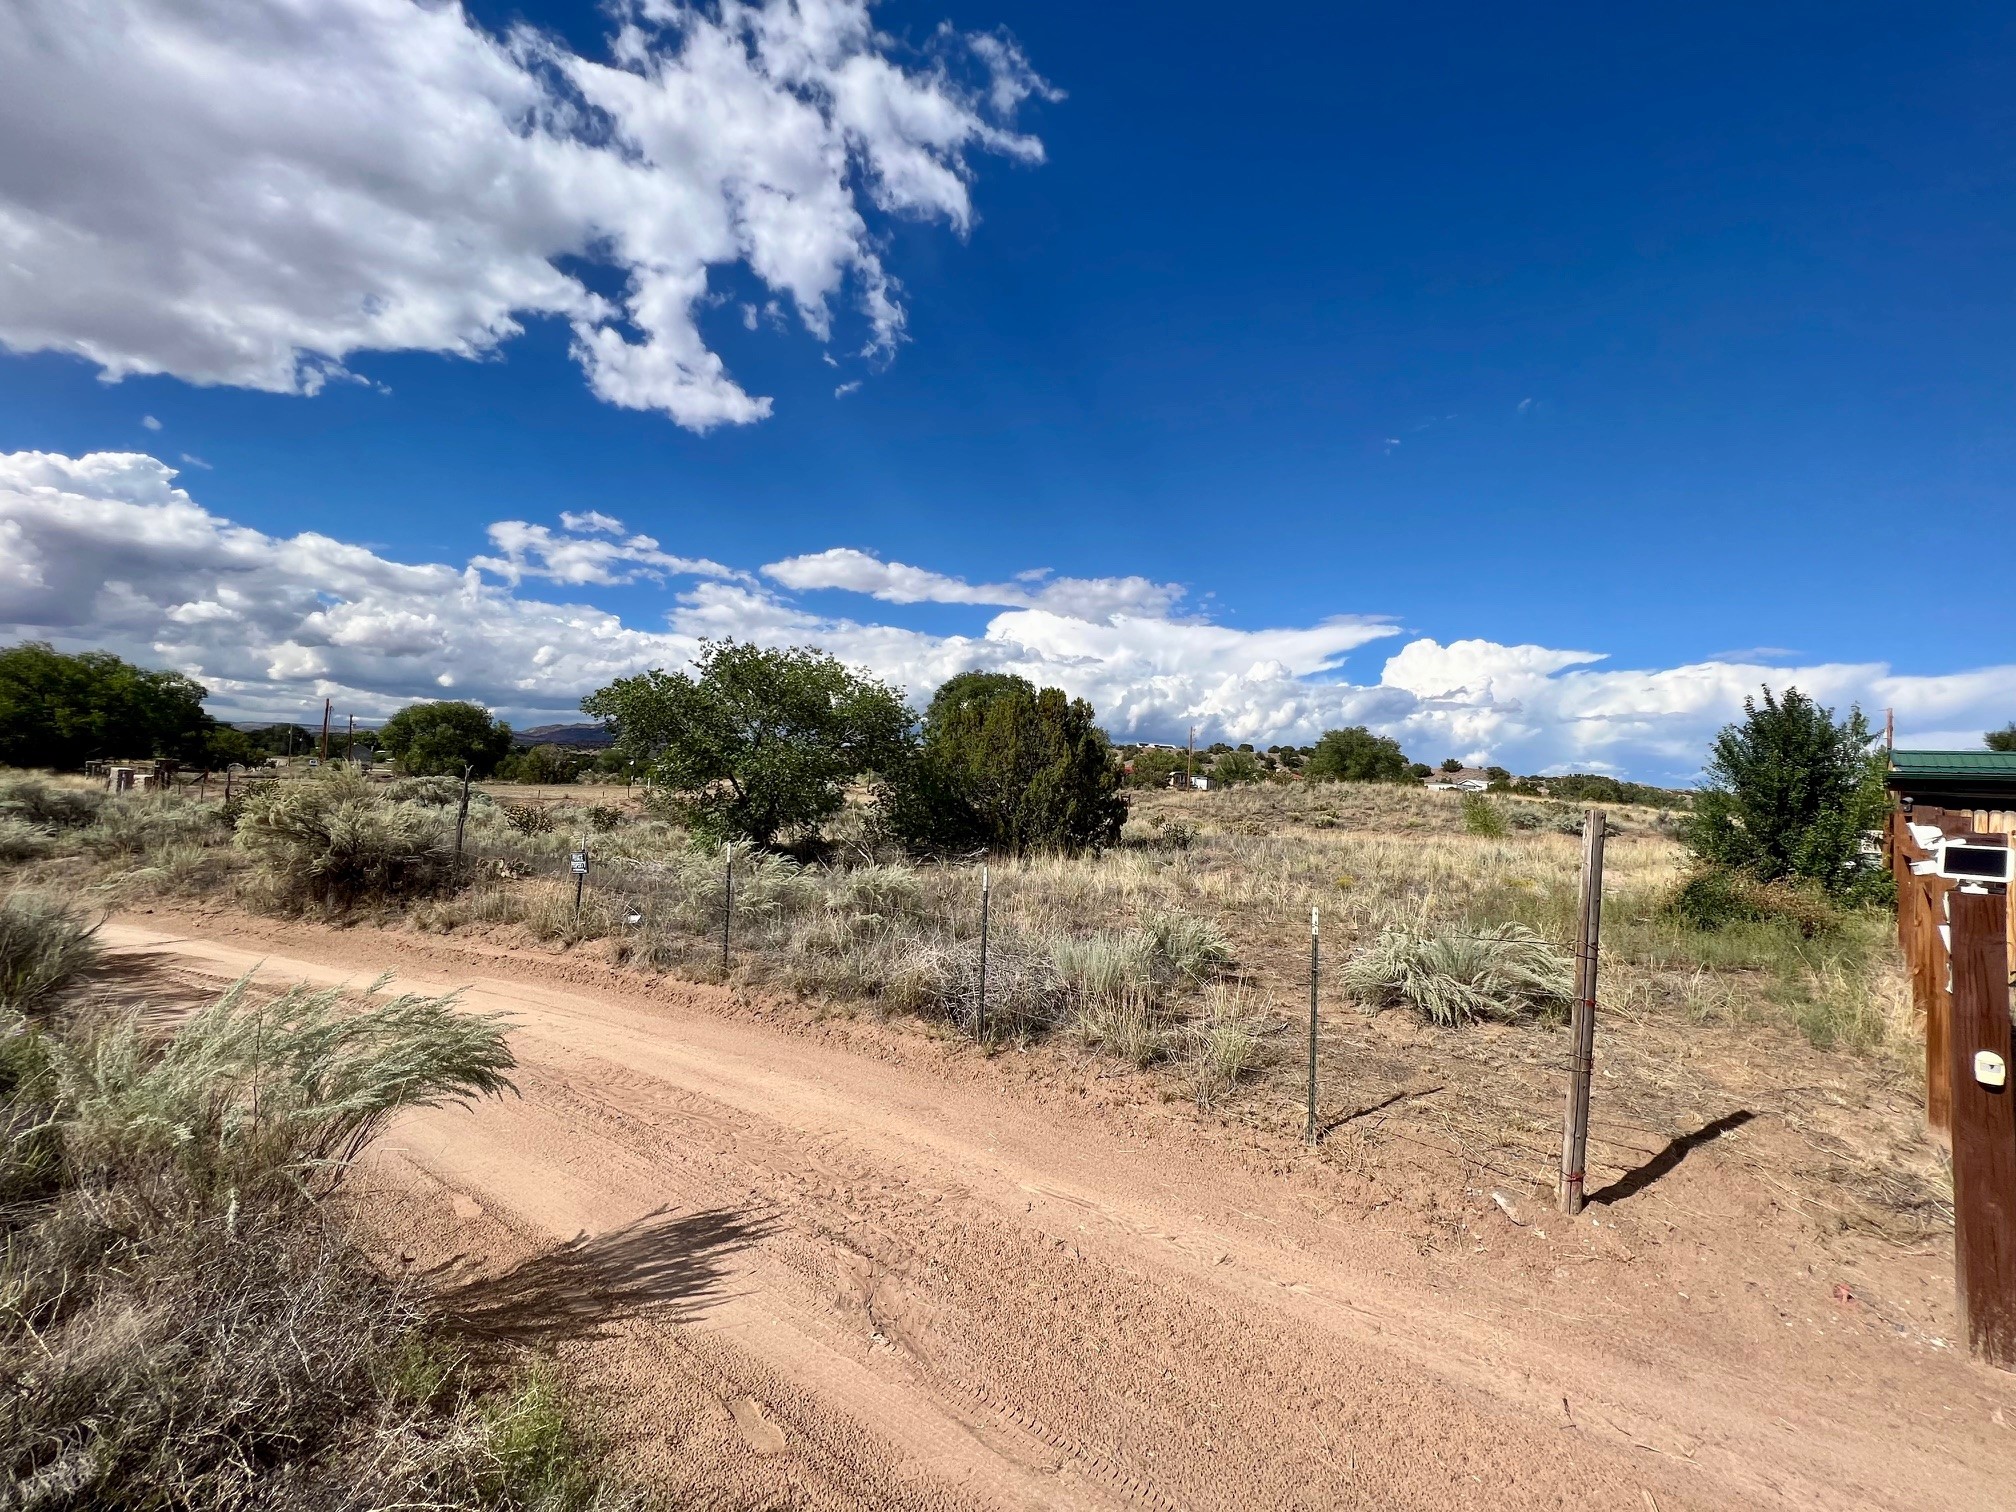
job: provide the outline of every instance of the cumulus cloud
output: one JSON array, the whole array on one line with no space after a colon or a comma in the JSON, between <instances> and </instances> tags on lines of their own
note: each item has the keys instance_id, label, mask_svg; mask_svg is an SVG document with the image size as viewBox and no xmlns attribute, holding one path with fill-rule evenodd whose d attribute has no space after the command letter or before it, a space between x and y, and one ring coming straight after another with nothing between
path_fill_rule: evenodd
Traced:
<instances>
[{"instance_id":1,"label":"cumulus cloud","mask_svg":"<svg viewBox=\"0 0 2016 1512\"><path fill-rule=\"evenodd\" d=\"M740 264L827 342L841 298L859 313L862 350L886 355L902 337L905 315L868 212L972 226L972 154L1041 162L1041 143L1012 127L1016 107L1050 91L1011 42L941 29L925 53L909 56L872 26L866 0L615 0L606 59L591 59L527 25L494 36L456 4L399 0L21 0L0 10L0 344L81 355L111 379L143 373L285 393L316 393L356 352L417 350L471 357L494 351L533 316L564 320L592 391L613 405L661 411L694 431L762 419L771 402L740 387L698 326L713 270Z\"/></svg>"},{"instance_id":2,"label":"cumulus cloud","mask_svg":"<svg viewBox=\"0 0 2016 1512\"><path fill-rule=\"evenodd\" d=\"M227 717L291 717L329 697L367 718L451 690L524 721L570 717L583 693L623 673L687 663L705 637L817 645L924 698L945 679L969 668L1013 672L1090 699L1115 736L1170 739L1194 722L1205 739L1308 742L1324 729L1358 722L1395 737L1421 760L1456 754L1528 771L1592 768L1679 782L1695 773L1709 737L1761 684L1796 685L1832 706L1893 707L1910 744L1972 744L2016 703L2016 665L1991 666L1934 676L1898 676L1883 664L1818 662L1790 667L1721 659L1662 669L1609 669L1598 651L1413 636L1352 677L1353 659L1400 634L1380 617L1340 616L1313 625L1241 630L1174 613L1180 589L1135 590L1141 579L1054 579L1039 571L982 585L843 548L770 564L760 576L673 554L606 514L569 513L558 530L517 520L491 527L491 553L462 564L404 563L319 533L273 536L212 514L178 485L174 469L145 454L28 454L0 455L0 638L43 637L69 647L101 646L201 678ZM935 634L865 616L817 612L788 595L814 588L852 593L866 605L934 602L994 611L969 634ZM669 598L663 626L644 630L577 598L555 603L520 592L529 579L583 589L642 577L666 582Z\"/></svg>"}]
</instances>

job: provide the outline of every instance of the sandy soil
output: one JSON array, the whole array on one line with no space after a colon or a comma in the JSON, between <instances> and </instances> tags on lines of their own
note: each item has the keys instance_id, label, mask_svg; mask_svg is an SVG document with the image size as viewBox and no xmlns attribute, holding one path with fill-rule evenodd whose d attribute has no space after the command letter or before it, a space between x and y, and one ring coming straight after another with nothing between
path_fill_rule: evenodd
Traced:
<instances>
[{"instance_id":1,"label":"sandy soil","mask_svg":"<svg viewBox=\"0 0 2016 1512\"><path fill-rule=\"evenodd\" d=\"M1972 1364L1951 1346L1951 1250L1837 1243L1769 1189L1778 1131L1761 1118L1686 1153L1632 1192L1568 1222L1535 1195L1431 1155L1375 1170L1155 1097L1138 1078L1041 1048L986 1057L920 1028L826 1014L811 1006L478 944L236 918L155 913L112 922L105 941L189 977L364 982L389 968L402 989L463 989L467 1006L514 1017L519 1098L403 1118L380 1144L359 1203L394 1263L440 1267L471 1326L552 1342L626 1471L681 1504L714 1507L1620 1507L2008 1508L2016 1480L2016 1378Z\"/></svg>"}]
</instances>

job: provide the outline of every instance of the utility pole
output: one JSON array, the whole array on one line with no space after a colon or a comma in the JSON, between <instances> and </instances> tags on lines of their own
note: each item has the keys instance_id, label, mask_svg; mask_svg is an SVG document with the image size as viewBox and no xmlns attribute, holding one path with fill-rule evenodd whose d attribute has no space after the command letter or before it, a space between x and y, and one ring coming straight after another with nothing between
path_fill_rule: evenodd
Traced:
<instances>
[{"instance_id":1,"label":"utility pole","mask_svg":"<svg viewBox=\"0 0 2016 1512\"><path fill-rule=\"evenodd\" d=\"M1564 1135L1559 1184L1560 1209L1572 1217L1582 1210L1585 1193L1585 1170L1595 1017L1606 811L1590 809L1584 821L1582 869L1575 956L1575 998L1572 1006L1570 1072L1564 1119Z\"/></svg>"},{"instance_id":2,"label":"utility pole","mask_svg":"<svg viewBox=\"0 0 2016 1512\"><path fill-rule=\"evenodd\" d=\"M1894 750L1894 709L1886 708L1885 717L1884 743L1886 752Z\"/></svg>"},{"instance_id":3,"label":"utility pole","mask_svg":"<svg viewBox=\"0 0 2016 1512\"><path fill-rule=\"evenodd\" d=\"M355 717L353 713L348 718L348 731L346 741L345 761L347 762L353 759L354 751L355 727Z\"/></svg>"},{"instance_id":4,"label":"utility pole","mask_svg":"<svg viewBox=\"0 0 2016 1512\"><path fill-rule=\"evenodd\" d=\"M1196 729L1194 724L1189 727L1186 748L1186 788L1194 785L1194 745Z\"/></svg>"},{"instance_id":5,"label":"utility pole","mask_svg":"<svg viewBox=\"0 0 2016 1512\"><path fill-rule=\"evenodd\" d=\"M320 740L320 759L326 763L328 756L330 726L333 710L333 700L325 697L325 705L323 713Z\"/></svg>"}]
</instances>

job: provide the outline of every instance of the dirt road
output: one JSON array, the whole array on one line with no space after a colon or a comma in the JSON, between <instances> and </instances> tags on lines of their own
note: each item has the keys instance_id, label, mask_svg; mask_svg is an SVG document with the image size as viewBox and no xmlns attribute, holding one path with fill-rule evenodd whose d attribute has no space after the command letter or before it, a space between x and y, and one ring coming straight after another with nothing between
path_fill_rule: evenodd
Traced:
<instances>
[{"instance_id":1,"label":"dirt road","mask_svg":"<svg viewBox=\"0 0 2016 1512\"><path fill-rule=\"evenodd\" d=\"M462 989L469 1008L513 1015L520 1098L407 1118L383 1140L365 1206L393 1253L418 1266L466 1254L470 1314L554 1337L630 1471L693 1505L791 1507L2007 1507L2016 1477L2016 1380L1968 1363L1926 1330L1828 1295L1829 1276L1789 1274L1767 1251L1720 1257L1707 1217L1697 1232L1606 1208L1571 1223L1522 1193L1505 1213L1487 1188L1455 1191L1438 1205L1136 1095L1095 1065L1064 1075L1055 1056L980 1056L916 1030L822 1022L804 1007L408 935L156 916L108 925L106 943L200 976L362 983L389 968L403 990ZM1702 1160L1666 1179L1682 1199L1714 1170Z\"/></svg>"}]
</instances>

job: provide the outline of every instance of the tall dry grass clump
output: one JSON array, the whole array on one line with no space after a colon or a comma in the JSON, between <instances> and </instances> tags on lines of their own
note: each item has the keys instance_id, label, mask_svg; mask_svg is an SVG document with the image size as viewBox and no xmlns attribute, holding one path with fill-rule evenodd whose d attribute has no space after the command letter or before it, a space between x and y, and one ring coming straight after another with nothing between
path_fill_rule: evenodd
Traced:
<instances>
[{"instance_id":1,"label":"tall dry grass clump","mask_svg":"<svg viewBox=\"0 0 2016 1512\"><path fill-rule=\"evenodd\" d=\"M0 1014L29 1015L39 1012L59 993L97 962L96 927L75 904L47 893L20 888L0 899Z\"/></svg>"},{"instance_id":2,"label":"tall dry grass clump","mask_svg":"<svg viewBox=\"0 0 2016 1512\"><path fill-rule=\"evenodd\" d=\"M1407 1007L1444 1028L1483 1020L1510 1020L1563 1010L1574 992L1569 958L1524 926L1512 924L1484 927L1436 925L1417 920L1387 925L1372 943L1352 954L1341 975L1345 989L1367 1008Z\"/></svg>"},{"instance_id":3,"label":"tall dry grass clump","mask_svg":"<svg viewBox=\"0 0 2016 1512\"><path fill-rule=\"evenodd\" d=\"M436 1321L418 1287L381 1276L333 1217L324 1195L392 1111L497 1094L512 1064L500 1023L459 1013L451 1000L294 992L263 1003L241 984L164 1036L137 1011L88 1010L38 1022L10 1013L0 1025L0 1107L9 1135L0 1174L0 1473L9 1506L40 1509L275 1508L515 1508L575 1512L596 1502L550 1390L476 1357Z\"/></svg>"}]
</instances>

